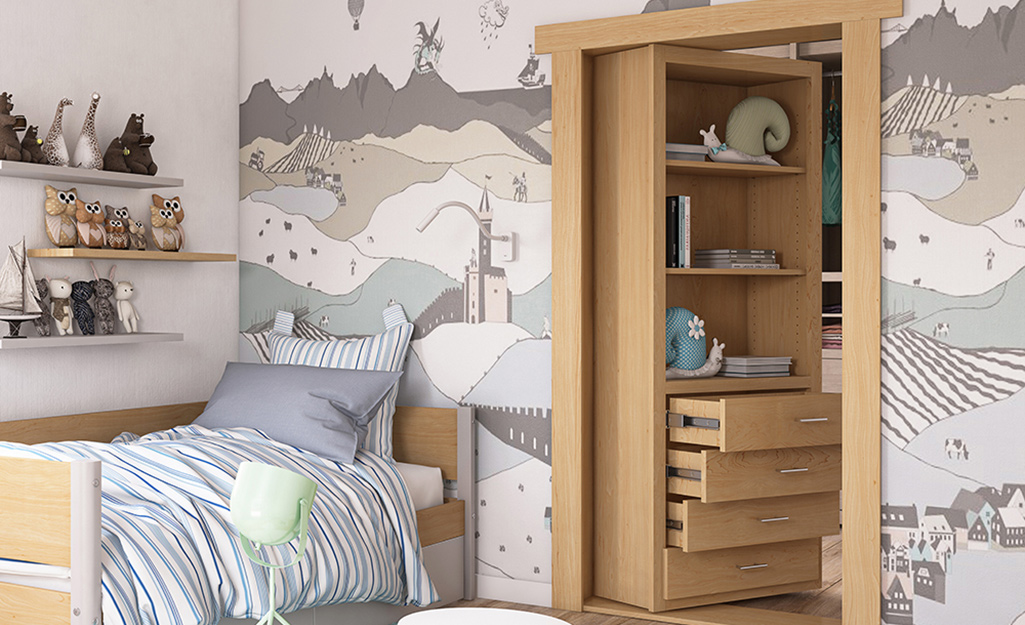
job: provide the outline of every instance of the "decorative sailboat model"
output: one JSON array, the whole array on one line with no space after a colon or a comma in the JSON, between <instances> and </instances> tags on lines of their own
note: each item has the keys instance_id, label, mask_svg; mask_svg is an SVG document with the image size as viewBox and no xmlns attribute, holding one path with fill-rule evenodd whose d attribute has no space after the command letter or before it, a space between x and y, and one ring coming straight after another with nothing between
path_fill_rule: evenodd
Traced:
<instances>
[{"instance_id":1,"label":"decorative sailboat model","mask_svg":"<svg viewBox=\"0 0 1025 625\"><path fill-rule=\"evenodd\" d=\"M7 321L9 328L9 332L5 339L20 338L20 327L22 322L33 320L41 316L42 310L39 304L39 296L35 284L35 279L27 260L24 238L18 245L9 248L9 255L0 269L0 321Z\"/></svg>"}]
</instances>

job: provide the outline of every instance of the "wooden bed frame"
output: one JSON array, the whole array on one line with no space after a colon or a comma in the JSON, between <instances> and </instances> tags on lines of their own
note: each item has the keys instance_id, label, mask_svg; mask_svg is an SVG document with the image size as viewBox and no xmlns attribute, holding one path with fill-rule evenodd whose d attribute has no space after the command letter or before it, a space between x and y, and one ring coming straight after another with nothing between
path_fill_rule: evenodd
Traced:
<instances>
[{"instance_id":1,"label":"wooden bed frame","mask_svg":"<svg viewBox=\"0 0 1025 625\"><path fill-rule=\"evenodd\" d=\"M33 562L70 570L71 591L45 589L0 582L0 622L45 625L96 625L86 612L98 611L99 588L79 588L75 580L99 579L99 526L90 531L93 535L81 536L82 521L77 517L90 487L99 487L99 462L56 462L0 457L0 559ZM462 597L440 590L444 602L475 596L475 559L473 533L472 507L465 504L474 501L473 442L473 417L472 408L446 409L398 406L396 410L393 430L394 458L400 462L439 467L444 480L457 480L460 475L470 478L459 481L458 498L446 498L444 504L417 512L418 533L427 558L431 549L438 549L452 542L444 551L451 553L457 538L462 552ZM191 403L6 422L0 422L0 441L30 444L67 440L110 441L124 431L141 435L191 423L203 410L206 402ZM93 511L98 519L99 496L97 492ZM84 567L93 567L92 575L79 575Z\"/></svg>"}]
</instances>

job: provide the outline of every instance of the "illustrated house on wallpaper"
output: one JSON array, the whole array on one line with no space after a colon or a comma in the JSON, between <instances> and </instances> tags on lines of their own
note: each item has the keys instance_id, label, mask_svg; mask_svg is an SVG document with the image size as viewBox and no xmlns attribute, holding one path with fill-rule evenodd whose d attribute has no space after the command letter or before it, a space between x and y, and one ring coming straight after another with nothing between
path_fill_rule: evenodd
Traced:
<instances>
[{"instance_id":1,"label":"illustrated house on wallpaper","mask_svg":"<svg viewBox=\"0 0 1025 625\"><path fill-rule=\"evenodd\" d=\"M937 562L920 561L913 564L914 572L914 591L915 595L940 603L945 603L946 572Z\"/></svg>"},{"instance_id":2,"label":"illustrated house on wallpaper","mask_svg":"<svg viewBox=\"0 0 1025 625\"><path fill-rule=\"evenodd\" d=\"M913 616L913 602L904 589L900 577L895 577L887 592L882 598L882 621L890 625L914 625Z\"/></svg>"}]
</instances>

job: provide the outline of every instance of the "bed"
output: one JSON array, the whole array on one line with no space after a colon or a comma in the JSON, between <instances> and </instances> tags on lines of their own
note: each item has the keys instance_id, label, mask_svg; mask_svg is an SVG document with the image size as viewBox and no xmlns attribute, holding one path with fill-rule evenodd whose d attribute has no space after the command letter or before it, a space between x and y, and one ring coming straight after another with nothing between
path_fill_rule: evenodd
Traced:
<instances>
[{"instance_id":1,"label":"bed","mask_svg":"<svg viewBox=\"0 0 1025 625\"><path fill-rule=\"evenodd\" d=\"M100 609L100 463L96 461L55 462L46 460L0 457L0 558L9 564L0 568L0 622L96 625ZM416 476L431 473L423 467L436 467L445 480L458 480L457 496L415 511L416 530L422 549L422 560L440 598L431 608L475 596L472 507L464 504L473 500L473 409L449 409L397 407L393 432L395 462L416 465L399 471L405 481L416 482ZM203 411L205 403L195 403L0 423L0 441L35 444L59 440L110 441L124 431L143 435L189 424ZM390 623L418 608L373 602L320 606L295 612L288 617L292 625L333 622ZM221 623L256 622L222 618ZM33 564L11 565L11 560Z\"/></svg>"}]
</instances>

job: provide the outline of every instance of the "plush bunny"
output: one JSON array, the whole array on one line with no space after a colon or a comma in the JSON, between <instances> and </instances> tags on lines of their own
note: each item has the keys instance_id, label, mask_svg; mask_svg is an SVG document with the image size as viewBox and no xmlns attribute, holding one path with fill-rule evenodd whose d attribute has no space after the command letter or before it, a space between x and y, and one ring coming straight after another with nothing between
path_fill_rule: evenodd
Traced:
<instances>
[{"instance_id":1,"label":"plush bunny","mask_svg":"<svg viewBox=\"0 0 1025 625\"><path fill-rule=\"evenodd\" d=\"M70 299L72 292L72 283L66 278L48 279L51 304L52 317L56 322L58 331L60 336L74 334L72 323L73 315L73 310Z\"/></svg>"},{"instance_id":2,"label":"plush bunny","mask_svg":"<svg viewBox=\"0 0 1025 625\"><path fill-rule=\"evenodd\" d=\"M72 188L66 191L59 190L49 185L45 185L46 198L44 208L46 212L44 219L47 235L53 245L60 247L76 247L78 240L78 235L75 220L77 209L77 188Z\"/></svg>"},{"instance_id":3,"label":"plush bunny","mask_svg":"<svg viewBox=\"0 0 1025 625\"><path fill-rule=\"evenodd\" d=\"M136 333L138 330L137 326L139 319L139 315L130 300L134 292L134 287L133 283L126 281L121 281L116 284L116 289L115 298L117 301L118 319L122 322L126 333Z\"/></svg>"},{"instance_id":4,"label":"plush bunny","mask_svg":"<svg viewBox=\"0 0 1025 625\"><path fill-rule=\"evenodd\" d=\"M179 197L166 199L156 194L152 195L153 204L151 208L151 234L156 247L164 251L179 251L184 245L184 235L183 230L179 224L184 220L184 211Z\"/></svg>"},{"instance_id":5,"label":"plush bunny","mask_svg":"<svg viewBox=\"0 0 1025 625\"><path fill-rule=\"evenodd\" d=\"M115 328L114 318L115 314L114 307L109 298L115 294L115 288L113 282L116 266L111 267L109 279L100 278L94 264L90 263L95 279L89 283L94 291L95 299L94 305L99 334L104 335L114 334Z\"/></svg>"},{"instance_id":6,"label":"plush bunny","mask_svg":"<svg viewBox=\"0 0 1025 625\"><path fill-rule=\"evenodd\" d=\"M41 313L39 317L33 320L33 323L39 336L44 337L49 337L51 333L50 323L53 318L48 306L44 301L48 295L49 290L48 283L45 279L40 279L36 281L36 288L39 295L37 302L41 309Z\"/></svg>"},{"instance_id":7,"label":"plush bunny","mask_svg":"<svg viewBox=\"0 0 1025 625\"><path fill-rule=\"evenodd\" d=\"M76 199L76 211L77 227L79 238L83 245L90 248L102 248L105 241L105 234L103 210L99 202L85 203L80 199Z\"/></svg>"},{"instance_id":8,"label":"plush bunny","mask_svg":"<svg viewBox=\"0 0 1025 625\"><path fill-rule=\"evenodd\" d=\"M89 301L93 295L93 289L90 283L86 281L78 281L72 284L71 295L74 318L77 322L82 335L89 336L95 334L94 313Z\"/></svg>"},{"instance_id":9,"label":"plush bunny","mask_svg":"<svg viewBox=\"0 0 1025 625\"><path fill-rule=\"evenodd\" d=\"M128 249L130 240L127 225L130 219L128 209L124 207L120 208L115 208L106 204L105 208L106 214L105 224L107 244L111 249Z\"/></svg>"}]
</instances>

